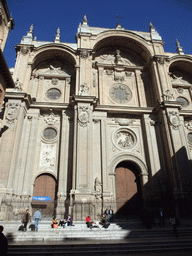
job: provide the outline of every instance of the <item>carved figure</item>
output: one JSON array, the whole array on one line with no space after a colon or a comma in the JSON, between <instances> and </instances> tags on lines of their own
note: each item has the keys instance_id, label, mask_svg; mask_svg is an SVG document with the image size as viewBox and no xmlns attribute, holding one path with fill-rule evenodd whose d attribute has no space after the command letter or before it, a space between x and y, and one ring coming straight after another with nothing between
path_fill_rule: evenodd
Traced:
<instances>
[{"instance_id":1,"label":"carved figure","mask_svg":"<svg viewBox=\"0 0 192 256\"><path fill-rule=\"evenodd\" d=\"M85 96L89 95L89 86L85 83L81 85L80 86L79 95Z\"/></svg>"},{"instance_id":2,"label":"carved figure","mask_svg":"<svg viewBox=\"0 0 192 256\"><path fill-rule=\"evenodd\" d=\"M15 82L15 87L16 91L22 91L22 84L19 80L19 78L17 78Z\"/></svg>"},{"instance_id":3,"label":"carved figure","mask_svg":"<svg viewBox=\"0 0 192 256\"><path fill-rule=\"evenodd\" d=\"M163 99L166 101L170 101L174 100L173 94L171 94L170 90L169 90L165 91L165 93L163 95Z\"/></svg>"}]
</instances>

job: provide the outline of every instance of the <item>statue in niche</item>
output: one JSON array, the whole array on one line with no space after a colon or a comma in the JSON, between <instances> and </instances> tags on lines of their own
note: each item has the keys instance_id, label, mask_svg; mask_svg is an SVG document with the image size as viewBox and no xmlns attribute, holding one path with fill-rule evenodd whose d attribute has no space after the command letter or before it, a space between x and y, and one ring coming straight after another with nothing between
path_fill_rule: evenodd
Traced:
<instances>
[{"instance_id":1,"label":"statue in niche","mask_svg":"<svg viewBox=\"0 0 192 256\"><path fill-rule=\"evenodd\" d=\"M102 185L98 177L96 177L94 182L94 186L95 194L96 199L100 199L102 195Z\"/></svg>"}]
</instances>

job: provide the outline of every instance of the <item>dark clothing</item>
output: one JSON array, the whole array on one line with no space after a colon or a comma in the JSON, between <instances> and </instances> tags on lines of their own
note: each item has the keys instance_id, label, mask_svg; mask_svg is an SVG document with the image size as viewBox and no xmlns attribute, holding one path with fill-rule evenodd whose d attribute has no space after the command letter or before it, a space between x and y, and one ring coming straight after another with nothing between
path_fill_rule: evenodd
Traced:
<instances>
[{"instance_id":1,"label":"dark clothing","mask_svg":"<svg viewBox=\"0 0 192 256\"><path fill-rule=\"evenodd\" d=\"M67 220L67 225L69 226L73 226L73 222L72 217L68 217Z\"/></svg>"},{"instance_id":2,"label":"dark clothing","mask_svg":"<svg viewBox=\"0 0 192 256\"><path fill-rule=\"evenodd\" d=\"M66 222L65 220L64 220L60 220L58 227L59 226L61 225L64 229Z\"/></svg>"},{"instance_id":3,"label":"dark clothing","mask_svg":"<svg viewBox=\"0 0 192 256\"><path fill-rule=\"evenodd\" d=\"M8 247L8 243L7 239L3 233L0 233L0 255L3 256L7 255Z\"/></svg>"},{"instance_id":4,"label":"dark clothing","mask_svg":"<svg viewBox=\"0 0 192 256\"><path fill-rule=\"evenodd\" d=\"M31 221L31 216L29 212L26 212L23 216L22 221L24 225L25 230L27 227L28 222Z\"/></svg>"}]
</instances>

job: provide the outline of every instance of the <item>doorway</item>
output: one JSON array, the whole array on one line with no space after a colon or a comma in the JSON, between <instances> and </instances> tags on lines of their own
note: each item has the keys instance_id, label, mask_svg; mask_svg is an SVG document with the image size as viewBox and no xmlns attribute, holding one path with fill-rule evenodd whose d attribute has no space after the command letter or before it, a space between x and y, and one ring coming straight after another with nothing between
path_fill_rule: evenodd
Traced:
<instances>
[{"instance_id":1,"label":"doorway","mask_svg":"<svg viewBox=\"0 0 192 256\"><path fill-rule=\"evenodd\" d=\"M139 174L140 173L138 167L133 163L128 161L124 161L120 163L116 167L115 171L116 175L115 181L116 185L116 200L117 212L116 214L118 218L135 218L139 217L141 209L142 209L141 190L141 184Z\"/></svg>"},{"instance_id":2,"label":"doorway","mask_svg":"<svg viewBox=\"0 0 192 256\"><path fill-rule=\"evenodd\" d=\"M34 188L32 204L33 213L35 212L37 208L39 208L42 214L42 217L51 217L55 216L56 202L55 197L56 199L56 182L55 178L51 175L47 174L43 174L39 176L38 176L35 181Z\"/></svg>"}]
</instances>

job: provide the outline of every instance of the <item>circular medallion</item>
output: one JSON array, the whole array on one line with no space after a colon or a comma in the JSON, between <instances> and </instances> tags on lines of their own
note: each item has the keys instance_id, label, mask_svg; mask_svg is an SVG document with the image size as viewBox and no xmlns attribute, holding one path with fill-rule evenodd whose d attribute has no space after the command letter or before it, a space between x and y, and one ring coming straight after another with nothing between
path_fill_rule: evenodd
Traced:
<instances>
[{"instance_id":1,"label":"circular medallion","mask_svg":"<svg viewBox=\"0 0 192 256\"><path fill-rule=\"evenodd\" d=\"M121 129L116 131L113 138L116 145L118 147L122 149L129 149L134 147L136 143L136 136L133 132L133 131L126 129Z\"/></svg>"},{"instance_id":2,"label":"circular medallion","mask_svg":"<svg viewBox=\"0 0 192 256\"><path fill-rule=\"evenodd\" d=\"M111 99L117 103L124 104L128 103L132 98L132 92L128 86L123 84L115 84L111 86L109 92L109 96L110 94Z\"/></svg>"},{"instance_id":3,"label":"circular medallion","mask_svg":"<svg viewBox=\"0 0 192 256\"><path fill-rule=\"evenodd\" d=\"M49 99L53 100L56 100L60 98L61 94L61 91L59 89L55 88L53 88L49 89L46 93L46 95Z\"/></svg>"},{"instance_id":4,"label":"circular medallion","mask_svg":"<svg viewBox=\"0 0 192 256\"><path fill-rule=\"evenodd\" d=\"M57 134L57 130L51 127L47 127L49 128L44 129L43 133L43 137L47 140L52 140L56 138Z\"/></svg>"}]
</instances>

